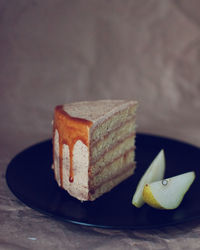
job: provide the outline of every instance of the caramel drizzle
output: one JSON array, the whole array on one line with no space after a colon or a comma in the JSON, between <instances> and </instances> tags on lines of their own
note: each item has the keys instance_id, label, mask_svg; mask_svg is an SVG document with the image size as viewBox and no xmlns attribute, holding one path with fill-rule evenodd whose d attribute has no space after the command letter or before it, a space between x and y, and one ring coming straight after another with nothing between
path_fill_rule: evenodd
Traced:
<instances>
[{"instance_id":1,"label":"caramel drizzle","mask_svg":"<svg viewBox=\"0 0 200 250\"><path fill-rule=\"evenodd\" d=\"M72 182L74 181L73 162L73 151L75 143L79 140L80 140L87 146L89 146L89 129L92 124L92 122L84 119L72 117L63 110L63 106L56 106L54 116L53 137L55 137L55 132L56 128L59 134L59 156L60 178L60 184L62 188L63 186L63 146L64 144L68 145L69 149L70 164L69 181ZM55 146L54 144L54 148L55 150Z\"/></svg>"}]
</instances>

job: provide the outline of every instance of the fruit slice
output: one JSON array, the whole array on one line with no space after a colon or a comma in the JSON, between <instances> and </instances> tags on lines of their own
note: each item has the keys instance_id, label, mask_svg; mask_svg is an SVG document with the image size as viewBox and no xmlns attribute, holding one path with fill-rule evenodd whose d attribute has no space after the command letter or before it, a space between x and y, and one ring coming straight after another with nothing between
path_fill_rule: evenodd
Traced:
<instances>
[{"instance_id":1,"label":"fruit slice","mask_svg":"<svg viewBox=\"0 0 200 250\"><path fill-rule=\"evenodd\" d=\"M183 198L185 194L189 189L195 178L195 173L192 171L186 173L169 178L164 180L158 181L148 184L145 185L143 192L143 198L146 203L151 206L155 208L162 209L174 209L178 207L183 199Z\"/></svg>"},{"instance_id":2,"label":"fruit slice","mask_svg":"<svg viewBox=\"0 0 200 250\"><path fill-rule=\"evenodd\" d=\"M132 199L132 204L139 208L140 207L144 204L143 196L142 195L145 184L146 184L163 179L165 170L165 159L164 150L161 150L144 174L140 180Z\"/></svg>"}]
</instances>

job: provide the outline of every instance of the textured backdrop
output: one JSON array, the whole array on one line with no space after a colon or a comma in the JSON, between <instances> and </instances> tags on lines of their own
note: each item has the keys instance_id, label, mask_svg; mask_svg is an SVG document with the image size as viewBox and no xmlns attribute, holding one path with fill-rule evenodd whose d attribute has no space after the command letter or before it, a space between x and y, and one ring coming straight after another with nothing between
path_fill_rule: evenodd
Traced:
<instances>
[{"instance_id":1,"label":"textured backdrop","mask_svg":"<svg viewBox=\"0 0 200 250\"><path fill-rule=\"evenodd\" d=\"M117 98L134 99L138 100L140 105L138 112L138 131L163 135L187 141L200 146L200 118L199 114L200 108L200 1L196 0L168 1L146 0L115 0L105 1L89 0L83 1L63 0L33 1L25 0L14 1L0 0L0 137L1 177L0 197L3 204L0 208L0 217L4 224L0 231L1 239L0 243L5 245L16 241L6 238L6 230L20 230L18 226L20 212L27 218L21 224L30 222L33 228L37 227L31 220L38 220L31 218L32 211L25 207L17 206L15 199L10 193L5 184L4 176L7 163L17 152L30 145L47 138L51 137L51 123L54 105L73 101ZM130 235L122 234L125 246L132 246ZM156 234L151 236L169 246L171 242L164 241L163 235ZM56 223L49 220L47 224L53 224L56 228ZM12 218L17 221L16 225L12 225ZM149 241L150 246L156 248L153 242ZM64 233L63 225L58 231ZM74 233L72 228L71 237L78 233ZM21 236L24 229L21 225ZM142 249L139 240L137 245ZM43 222L38 219L41 227ZM27 246L25 241L21 246ZM184 250L184 244L179 248ZM88 241L85 247L90 246ZM9 217L8 222L4 219ZM51 237L50 242L54 243Z\"/></svg>"}]
</instances>

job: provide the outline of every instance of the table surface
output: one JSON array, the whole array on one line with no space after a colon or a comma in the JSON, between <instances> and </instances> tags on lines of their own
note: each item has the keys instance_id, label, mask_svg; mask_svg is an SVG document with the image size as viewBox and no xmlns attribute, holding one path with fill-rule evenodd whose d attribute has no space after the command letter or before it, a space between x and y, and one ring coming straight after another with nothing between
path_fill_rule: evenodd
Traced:
<instances>
[{"instance_id":1,"label":"table surface","mask_svg":"<svg viewBox=\"0 0 200 250\"><path fill-rule=\"evenodd\" d=\"M157 230L111 230L80 226L58 221L31 209L20 202L11 192L7 186L5 176L7 165L16 154L31 145L51 137L51 123L54 105L72 101L102 99L135 99L139 101L139 108L137 118L137 131L166 136L185 141L200 147L200 119L199 115L200 105L199 95L200 91L199 74L200 56L200 34L199 1L154 1L108 1L75 1L25 1L19 0L17 4L12 1L1 0L0 5L0 48L1 52L0 63L0 174L0 249L129 249L199 249L200 243L200 220L171 227L167 227Z\"/></svg>"}]
</instances>

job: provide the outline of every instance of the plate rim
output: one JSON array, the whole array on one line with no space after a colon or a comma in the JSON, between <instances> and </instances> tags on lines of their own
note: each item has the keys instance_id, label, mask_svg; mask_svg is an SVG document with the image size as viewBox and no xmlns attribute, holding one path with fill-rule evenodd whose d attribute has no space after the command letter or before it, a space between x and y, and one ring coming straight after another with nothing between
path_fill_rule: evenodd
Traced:
<instances>
[{"instance_id":1,"label":"plate rim","mask_svg":"<svg viewBox=\"0 0 200 250\"><path fill-rule=\"evenodd\" d=\"M10 167L13 163L19 156L36 147L42 144L51 143L52 139L53 138L50 138L33 144L23 149L14 156L7 165L6 172L5 176L7 185L12 193L21 203L38 212L51 218L64 222L73 223L71 224L77 225L97 228L119 230L119 229L126 230L142 230L157 229L162 228L168 226L172 226L189 222L194 220L198 218L200 218L200 214L197 216L191 216L187 218L182 219L179 221L173 221L160 224L146 225L126 225L128 226L122 225L104 225L86 222L81 221L83 220L78 221L69 216L68 217L68 218L56 215L35 206L31 204L27 201L24 201L24 196L22 200L10 184L8 180L9 179L9 175ZM150 133L137 132L136 135L136 143L137 141L137 135L160 139L169 140L173 142L184 144L184 145L192 147L200 151L200 147L197 146L187 142L178 139Z\"/></svg>"}]
</instances>

